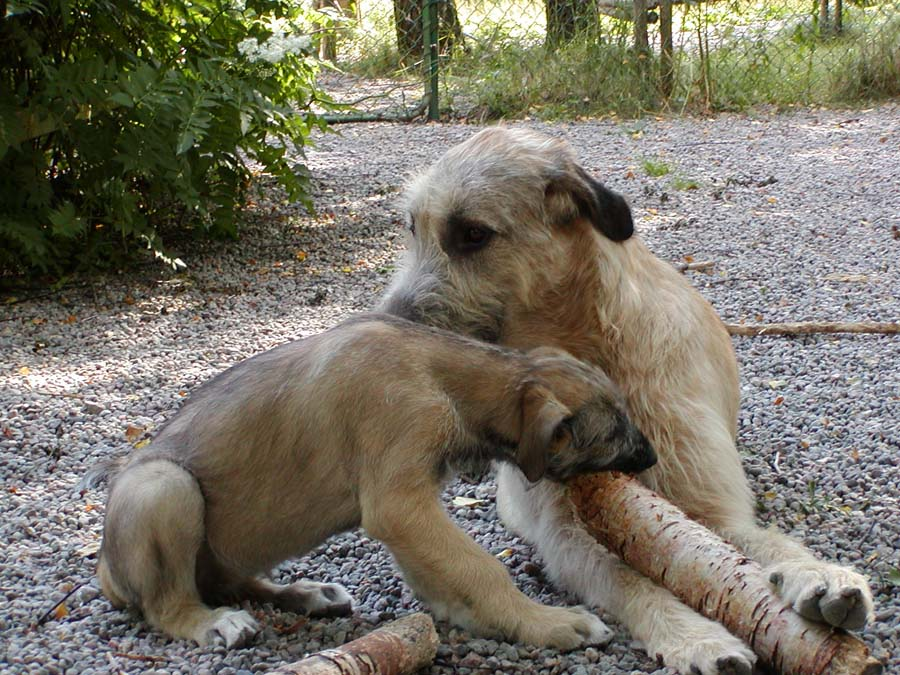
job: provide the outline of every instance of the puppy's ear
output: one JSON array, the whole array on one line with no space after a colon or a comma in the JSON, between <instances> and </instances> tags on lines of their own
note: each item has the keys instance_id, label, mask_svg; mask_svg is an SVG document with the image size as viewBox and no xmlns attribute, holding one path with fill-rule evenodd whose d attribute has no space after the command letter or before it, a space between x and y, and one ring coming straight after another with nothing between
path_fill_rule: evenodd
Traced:
<instances>
[{"instance_id":1,"label":"puppy's ear","mask_svg":"<svg viewBox=\"0 0 900 675\"><path fill-rule=\"evenodd\" d=\"M522 430L518 445L517 464L530 482L535 482L542 478L546 470L549 458L559 445L570 441L570 437L563 423L572 413L567 408L557 401L550 391L541 385L529 384L525 389L522 399Z\"/></svg>"},{"instance_id":2,"label":"puppy's ear","mask_svg":"<svg viewBox=\"0 0 900 675\"><path fill-rule=\"evenodd\" d=\"M567 169L552 178L545 189L545 201L548 212L553 222L561 224L567 224L576 218L583 218L591 222L596 229L613 241L624 241L633 234L634 228L632 216L629 206L622 196L609 190L579 166L573 164Z\"/></svg>"}]
</instances>

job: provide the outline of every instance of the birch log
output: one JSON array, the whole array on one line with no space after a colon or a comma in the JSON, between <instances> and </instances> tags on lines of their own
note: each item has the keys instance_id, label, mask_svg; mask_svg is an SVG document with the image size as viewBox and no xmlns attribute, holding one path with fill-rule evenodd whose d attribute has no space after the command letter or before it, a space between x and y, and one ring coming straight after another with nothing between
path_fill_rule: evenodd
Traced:
<instances>
[{"instance_id":1,"label":"birch log","mask_svg":"<svg viewBox=\"0 0 900 675\"><path fill-rule=\"evenodd\" d=\"M882 664L869 656L868 648L858 639L846 633L807 621L784 604L773 592L761 567L701 525L691 520L676 507L632 478L615 472L578 478L569 484L569 494L578 513L592 535L636 570L665 587L687 604L705 616L722 624L748 644L765 665L787 675L876 675L882 672Z\"/></svg>"},{"instance_id":2,"label":"birch log","mask_svg":"<svg viewBox=\"0 0 900 675\"><path fill-rule=\"evenodd\" d=\"M432 664L436 654L438 639L431 617L422 613L415 613L384 626L358 639L334 649L319 652L297 662L283 665L274 670L269 671L270 675L409 675Z\"/></svg>"}]
</instances>

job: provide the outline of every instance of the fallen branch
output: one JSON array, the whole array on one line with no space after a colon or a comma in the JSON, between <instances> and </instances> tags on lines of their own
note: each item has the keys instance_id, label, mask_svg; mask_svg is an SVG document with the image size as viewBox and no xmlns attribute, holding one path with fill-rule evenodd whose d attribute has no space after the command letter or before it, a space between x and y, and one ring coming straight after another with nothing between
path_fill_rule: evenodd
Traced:
<instances>
[{"instance_id":1,"label":"fallen branch","mask_svg":"<svg viewBox=\"0 0 900 675\"><path fill-rule=\"evenodd\" d=\"M855 637L806 620L784 604L773 592L761 567L701 525L691 520L676 507L632 478L615 472L580 478L570 483L569 492L578 514L594 537L635 569L665 587L687 604L707 617L722 624L748 644L764 664L786 675L876 675L882 672L882 664L870 656L867 647Z\"/></svg>"},{"instance_id":2,"label":"fallen branch","mask_svg":"<svg viewBox=\"0 0 900 675\"><path fill-rule=\"evenodd\" d=\"M422 613L415 613L388 624L358 639L337 648L319 652L293 664L286 664L270 671L270 675L408 675L430 665L436 656L438 639L431 617Z\"/></svg>"},{"instance_id":3,"label":"fallen branch","mask_svg":"<svg viewBox=\"0 0 900 675\"><path fill-rule=\"evenodd\" d=\"M699 262L682 262L674 263L674 266L678 271L683 273L687 271L706 271L715 266L715 261L703 261Z\"/></svg>"},{"instance_id":4,"label":"fallen branch","mask_svg":"<svg viewBox=\"0 0 900 675\"><path fill-rule=\"evenodd\" d=\"M127 653L125 652L112 652L112 656L133 660L147 662L163 662L167 660L166 657L149 655Z\"/></svg>"},{"instance_id":5,"label":"fallen branch","mask_svg":"<svg viewBox=\"0 0 900 675\"><path fill-rule=\"evenodd\" d=\"M772 335L795 335L849 333L864 334L900 334L900 322L799 322L793 323L752 324L748 325L725 323L726 328L731 335L749 336Z\"/></svg>"},{"instance_id":6,"label":"fallen branch","mask_svg":"<svg viewBox=\"0 0 900 675\"><path fill-rule=\"evenodd\" d=\"M68 599L79 590L88 584L89 582L85 581L77 584L58 601L51 607L32 624L33 627L41 626L53 616L54 616L58 609L63 606Z\"/></svg>"}]
</instances>

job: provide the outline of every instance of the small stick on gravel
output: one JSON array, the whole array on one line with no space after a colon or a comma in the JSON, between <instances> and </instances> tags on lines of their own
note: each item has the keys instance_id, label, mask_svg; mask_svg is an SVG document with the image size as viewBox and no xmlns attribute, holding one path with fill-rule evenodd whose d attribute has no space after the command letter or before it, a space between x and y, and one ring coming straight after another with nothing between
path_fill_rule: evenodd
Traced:
<instances>
[{"instance_id":1,"label":"small stick on gravel","mask_svg":"<svg viewBox=\"0 0 900 675\"><path fill-rule=\"evenodd\" d=\"M77 584L61 599L57 602L39 618L32 625L36 627L42 625L53 616L57 609L64 605L65 602L74 594L90 582L85 581Z\"/></svg>"},{"instance_id":2,"label":"small stick on gravel","mask_svg":"<svg viewBox=\"0 0 900 675\"><path fill-rule=\"evenodd\" d=\"M866 334L900 334L900 322L821 322L799 322L797 323L786 323L754 324L750 325L725 323L726 327L731 335L749 336L772 335L795 335L849 333Z\"/></svg>"},{"instance_id":3,"label":"small stick on gravel","mask_svg":"<svg viewBox=\"0 0 900 675\"><path fill-rule=\"evenodd\" d=\"M138 661L151 662L163 662L167 660L166 657L139 654L135 654L123 652L113 652L112 656Z\"/></svg>"},{"instance_id":4,"label":"small stick on gravel","mask_svg":"<svg viewBox=\"0 0 900 675\"><path fill-rule=\"evenodd\" d=\"M437 651L438 637L431 618L424 613L415 613L388 624L358 639L337 648L316 653L298 662L287 664L268 672L272 675L409 675L433 663Z\"/></svg>"},{"instance_id":5,"label":"small stick on gravel","mask_svg":"<svg viewBox=\"0 0 900 675\"><path fill-rule=\"evenodd\" d=\"M687 271L707 271L716 265L715 261L702 261L698 262L682 262L674 263L674 266L678 271L683 273Z\"/></svg>"},{"instance_id":6,"label":"small stick on gravel","mask_svg":"<svg viewBox=\"0 0 900 675\"><path fill-rule=\"evenodd\" d=\"M786 675L877 675L883 671L882 664L870 656L867 647L855 637L806 620L787 606L774 594L761 567L701 525L691 520L679 509L632 478L618 473L605 473L576 479L569 484L569 494L579 515L593 536L635 569L667 588L695 610L727 627L732 633L747 642L763 663Z\"/></svg>"}]
</instances>

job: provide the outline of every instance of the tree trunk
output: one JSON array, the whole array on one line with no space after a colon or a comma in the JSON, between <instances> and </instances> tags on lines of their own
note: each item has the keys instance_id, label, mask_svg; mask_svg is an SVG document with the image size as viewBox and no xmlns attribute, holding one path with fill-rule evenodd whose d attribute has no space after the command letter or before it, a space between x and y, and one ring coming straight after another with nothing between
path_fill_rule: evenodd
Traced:
<instances>
[{"instance_id":1,"label":"tree trunk","mask_svg":"<svg viewBox=\"0 0 900 675\"><path fill-rule=\"evenodd\" d=\"M595 32L599 29L599 18L597 0L545 0L546 26L546 44L549 48L554 49L570 41L580 34Z\"/></svg>"},{"instance_id":2,"label":"tree trunk","mask_svg":"<svg viewBox=\"0 0 900 675\"><path fill-rule=\"evenodd\" d=\"M314 0L314 9L319 10L332 10L325 13L332 16L338 15L336 19L331 22L326 31L322 33L319 39L319 58L332 61L337 60L337 39L342 27L340 16L359 19L359 8L357 3L352 0Z\"/></svg>"},{"instance_id":3,"label":"tree trunk","mask_svg":"<svg viewBox=\"0 0 900 675\"><path fill-rule=\"evenodd\" d=\"M819 35L826 35L829 31L829 15L828 0L819 0L818 16L819 28Z\"/></svg>"},{"instance_id":4,"label":"tree trunk","mask_svg":"<svg viewBox=\"0 0 900 675\"><path fill-rule=\"evenodd\" d=\"M591 534L633 568L667 588L687 604L709 618L722 624L751 647L765 665L787 675L875 675L882 672L881 664L869 656L867 647L855 637L806 620L788 608L773 593L761 567L701 525L691 520L676 507L632 478L618 473L603 473L577 479L569 484L569 493L577 512Z\"/></svg>"},{"instance_id":5,"label":"tree trunk","mask_svg":"<svg viewBox=\"0 0 900 675\"><path fill-rule=\"evenodd\" d=\"M639 56L643 54L645 55L649 53L649 46L647 12L647 0L634 0L633 5L633 25L634 47Z\"/></svg>"},{"instance_id":6,"label":"tree trunk","mask_svg":"<svg viewBox=\"0 0 900 675\"><path fill-rule=\"evenodd\" d=\"M423 19L423 7L425 1L434 1L437 6L440 55L450 56L455 46L463 46L462 30L454 0L393 0L393 8L398 51L401 63L407 67L423 61L425 49Z\"/></svg>"},{"instance_id":7,"label":"tree trunk","mask_svg":"<svg viewBox=\"0 0 900 675\"><path fill-rule=\"evenodd\" d=\"M431 665L436 655L438 640L431 618L427 614L417 613L405 617L384 626L358 639L334 649L326 650L312 655L298 662L287 664L270 671L270 675L410 675Z\"/></svg>"},{"instance_id":8,"label":"tree trunk","mask_svg":"<svg viewBox=\"0 0 900 675\"><path fill-rule=\"evenodd\" d=\"M674 69L672 23L672 0L661 0L659 7L661 72L661 87L663 95L668 99L672 95L674 84Z\"/></svg>"}]
</instances>

